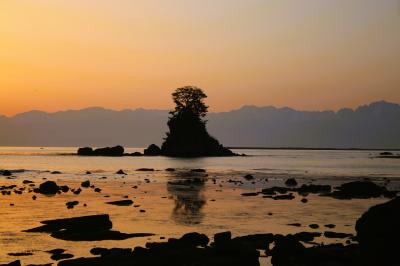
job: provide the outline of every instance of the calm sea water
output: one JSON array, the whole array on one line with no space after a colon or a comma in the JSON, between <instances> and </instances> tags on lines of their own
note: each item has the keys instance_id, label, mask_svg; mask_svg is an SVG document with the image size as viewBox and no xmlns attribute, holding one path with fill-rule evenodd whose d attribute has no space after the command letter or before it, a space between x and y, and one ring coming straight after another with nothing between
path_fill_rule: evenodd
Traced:
<instances>
[{"instance_id":1,"label":"calm sea water","mask_svg":"<svg viewBox=\"0 0 400 266\"><path fill-rule=\"evenodd\" d=\"M316 178L349 177L381 177L400 178L400 160L374 158L380 151L359 151L347 150L343 151L333 150L234 150L235 152L250 155L245 157L219 157L188 159L181 159L162 157L81 157L70 155L76 152L77 148L59 148L55 147L49 148L27 147L0 147L0 169L18 170L17 169L46 171L58 170L73 173L77 173L88 170L109 172L117 169L132 170L143 167L148 167L160 170L170 167L177 168L204 168L208 170L219 172L242 171L255 171L271 175L294 176L304 176ZM143 148L128 148L126 152L143 151Z\"/></svg>"},{"instance_id":2,"label":"calm sea water","mask_svg":"<svg viewBox=\"0 0 400 266\"><path fill-rule=\"evenodd\" d=\"M370 179L382 183L385 178L390 178L389 189L400 190L400 160L372 158L380 151L324 151L284 150L235 150L250 156L240 157L181 159L161 157L79 157L71 154L77 152L75 148L0 147L0 169L13 170L13 178L0 176L0 186L16 185L27 188L22 180L30 179L37 185L47 179L72 188L79 188L82 181L90 180L91 184L102 189L101 194L85 188L80 195L68 193L52 196L38 195L35 201L26 188L22 194L0 195L0 264L17 259L8 253L23 252L33 252L33 256L18 257L23 263L42 264L51 262L50 255L44 251L55 248L63 248L76 256L91 256L89 250L94 247L134 247L150 241L161 241L160 237L179 237L184 233L196 231L204 233L211 237L216 233L229 230L235 236L259 233L294 233L302 231L325 231L324 224L336 223L335 231L355 234L354 223L369 207L388 200L383 198L369 199L345 200L309 195L307 204L302 203L299 195L293 200L272 200L261 196L243 197L242 192L257 192L266 187L283 186L287 177L296 177L299 184L312 182L334 185L351 180ZM114 229L129 233L142 232L156 233L152 238L135 238L121 241L72 242L55 239L46 234L22 232L27 229L38 226L42 220L105 213L110 215ZM115 200L120 200L127 197L133 200L137 208L113 206L105 203ZM193 178L200 178L202 182L190 185L181 185L177 182ZM67 209L65 203L76 200L81 203L73 209ZM319 238L316 242L343 242L343 240ZM255 181L247 181L242 177L249 172L255 176ZM189 172L194 168L205 168L208 174ZM136 168L155 168L154 172L136 172ZM318 223L322 228L313 230L307 226L312 223ZM122 176L115 173L122 168L128 175ZM292 227L288 223L301 223L302 227ZM177 172L166 172L165 168L176 168ZM241 184L226 182L230 179L239 180ZM268 259L263 258L262 265L270 265ZM127 152L144 150L131 148ZM50 174L57 169L61 174ZM89 176L86 171L93 172Z\"/></svg>"}]
</instances>

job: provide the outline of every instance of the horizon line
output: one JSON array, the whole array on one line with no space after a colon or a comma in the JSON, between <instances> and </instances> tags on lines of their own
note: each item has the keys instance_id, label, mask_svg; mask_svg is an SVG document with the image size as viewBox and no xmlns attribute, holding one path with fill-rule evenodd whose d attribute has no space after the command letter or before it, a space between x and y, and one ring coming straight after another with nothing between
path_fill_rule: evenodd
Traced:
<instances>
[{"instance_id":1,"label":"horizon line","mask_svg":"<svg viewBox=\"0 0 400 266\"><path fill-rule=\"evenodd\" d=\"M47 114L53 114L69 112L77 112L81 111L97 109L101 109L107 111L119 112L130 111L163 111L167 112L172 109L160 109L144 108L142 107L132 108L114 109L106 107L98 106L89 106L84 108L76 109L67 109L56 111L46 111L42 110L34 109L27 111L20 112L13 115L6 115L0 114L0 117L13 118L20 115L36 112ZM342 110L350 110L355 111L361 107L369 106L374 104L383 103L389 104L400 105L400 103L397 103L385 100L377 100L369 103L363 104L353 108L347 107L342 107L336 111L327 109L323 110L303 110L295 109L291 107L287 106L277 107L273 105L268 105L262 106L245 104L240 107L228 111L212 112L208 112L212 114L221 113L226 113L239 110L250 107L263 109L262 108L288 109L300 112L321 112L319 113L328 112L332 112L337 113Z\"/></svg>"}]
</instances>

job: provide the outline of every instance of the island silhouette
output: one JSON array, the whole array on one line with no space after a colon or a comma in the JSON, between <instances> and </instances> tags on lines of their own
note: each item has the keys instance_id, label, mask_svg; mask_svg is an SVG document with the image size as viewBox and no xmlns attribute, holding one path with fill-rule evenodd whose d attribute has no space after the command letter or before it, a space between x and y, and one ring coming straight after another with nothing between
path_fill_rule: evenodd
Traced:
<instances>
[{"instance_id":1,"label":"island silhouette","mask_svg":"<svg viewBox=\"0 0 400 266\"><path fill-rule=\"evenodd\" d=\"M169 112L170 116L167 124L169 129L167 133L161 148L152 143L143 153L125 154L123 146L110 147L94 149L90 147L78 148L78 155L89 156L119 156L128 155L139 156L143 155L150 156L156 156L161 155L173 157L194 157L217 156L232 156L237 155L230 150L226 148L216 139L209 134L206 127L207 120L205 118L208 112L208 107L204 101L207 97L203 90L194 86L184 86L175 90L172 94L172 98L175 104L175 109Z\"/></svg>"}]
</instances>

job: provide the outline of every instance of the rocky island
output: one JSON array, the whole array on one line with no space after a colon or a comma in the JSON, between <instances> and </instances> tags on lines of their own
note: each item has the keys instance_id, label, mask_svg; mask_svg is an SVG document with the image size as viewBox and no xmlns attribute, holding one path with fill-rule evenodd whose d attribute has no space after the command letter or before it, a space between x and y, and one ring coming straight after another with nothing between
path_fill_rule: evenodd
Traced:
<instances>
[{"instance_id":1,"label":"rocky island","mask_svg":"<svg viewBox=\"0 0 400 266\"><path fill-rule=\"evenodd\" d=\"M221 144L214 137L210 136L207 130L205 117L208 111L208 106L204 103L204 99L208 97L201 89L193 86L186 86L181 88L176 89L172 96L176 108L172 112L171 110L168 125L169 130L161 148L154 144L145 149L143 154L138 153L130 154L124 154L124 148L120 146L94 149L90 147L79 148L78 155L89 156L156 156L160 155L174 157L196 157L219 156L236 156L233 152L226 148Z\"/></svg>"}]
</instances>

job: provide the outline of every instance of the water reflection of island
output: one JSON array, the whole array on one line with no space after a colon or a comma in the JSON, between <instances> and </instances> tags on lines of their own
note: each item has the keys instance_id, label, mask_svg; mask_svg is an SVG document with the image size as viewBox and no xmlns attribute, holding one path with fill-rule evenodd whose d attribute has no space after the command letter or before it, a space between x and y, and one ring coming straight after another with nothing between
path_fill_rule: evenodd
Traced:
<instances>
[{"instance_id":1,"label":"water reflection of island","mask_svg":"<svg viewBox=\"0 0 400 266\"><path fill-rule=\"evenodd\" d=\"M204 218L204 214L201 210L206 203L204 192L206 177L199 175L195 175L191 173L191 174L185 176L177 174L174 175L174 180L167 183L167 189L171 197L175 200L175 205L171 216L173 220L177 223L185 225L191 225L200 224Z\"/></svg>"}]
</instances>

